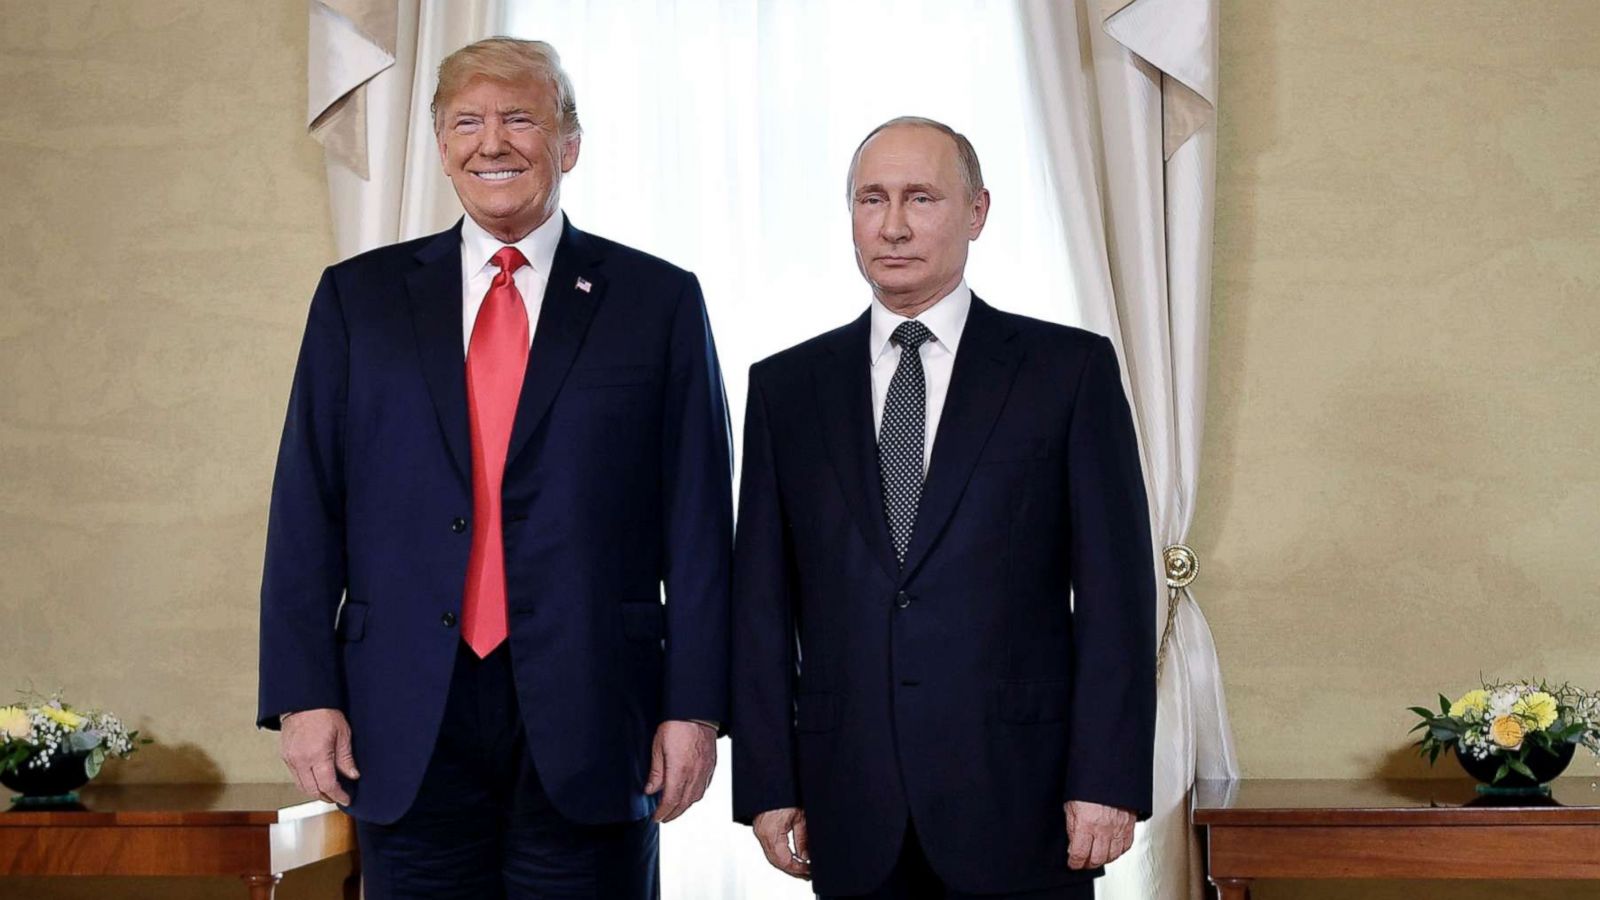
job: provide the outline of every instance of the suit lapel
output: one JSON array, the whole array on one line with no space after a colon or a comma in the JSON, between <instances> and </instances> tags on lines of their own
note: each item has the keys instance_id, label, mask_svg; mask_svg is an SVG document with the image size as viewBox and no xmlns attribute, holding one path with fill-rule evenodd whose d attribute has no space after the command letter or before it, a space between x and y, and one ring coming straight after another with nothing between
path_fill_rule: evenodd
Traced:
<instances>
[{"instance_id":1,"label":"suit lapel","mask_svg":"<svg viewBox=\"0 0 1600 900\"><path fill-rule=\"evenodd\" d=\"M406 275L406 281L412 319L424 374L441 429L453 460L464 481L470 484L471 474L470 438L466 397L461 272L460 221L455 226L422 246L415 256L421 265Z\"/></svg>"},{"instance_id":2,"label":"suit lapel","mask_svg":"<svg viewBox=\"0 0 1600 900\"><path fill-rule=\"evenodd\" d=\"M1008 395L1020 364L1021 350L1013 339L1015 332L1001 315L974 296L957 352L950 383L933 446L930 467L919 504L917 517L899 582L906 583L926 557L950 519Z\"/></svg>"},{"instance_id":3,"label":"suit lapel","mask_svg":"<svg viewBox=\"0 0 1600 900\"><path fill-rule=\"evenodd\" d=\"M890 579L897 580L898 574L883 508L873 418L869 352L870 310L849 325L837 331L827 345L827 351L815 357L814 372L820 416L830 459L841 482L843 495L867 545Z\"/></svg>"},{"instance_id":4,"label":"suit lapel","mask_svg":"<svg viewBox=\"0 0 1600 900\"><path fill-rule=\"evenodd\" d=\"M514 462L546 415L582 344L595 312L605 293L606 280L595 268L599 260L593 242L567 220L558 244L536 326L524 381L519 399L507 456L507 468Z\"/></svg>"}]
</instances>

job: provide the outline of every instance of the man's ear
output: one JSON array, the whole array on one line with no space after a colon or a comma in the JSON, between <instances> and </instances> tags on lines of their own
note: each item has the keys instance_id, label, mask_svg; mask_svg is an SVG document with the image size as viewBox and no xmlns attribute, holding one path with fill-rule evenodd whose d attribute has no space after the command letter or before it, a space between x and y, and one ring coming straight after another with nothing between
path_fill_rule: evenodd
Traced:
<instances>
[{"instance_id":1,"label":"man's ear","mask_svg":"<svg viewBox=\"0 0 1600 900\"><path fill-rule=\"evenodd\" d=\"M990 192L985 188L980 190L972 202L972 215L969 225L969 240L977 240L985 225L990 205Z\"/></svg>"},{"instance_id":2,"label":"man's ear","mask_svg":"<svg viewBox=\"0 0 1600 900\"><path fill-rule=\"evenodd\" d=\"M581 133L563 140L561 156L561 171L565 173L570 172L575 166L579 158L581 146Z\"/></svg>"}]
</instances>

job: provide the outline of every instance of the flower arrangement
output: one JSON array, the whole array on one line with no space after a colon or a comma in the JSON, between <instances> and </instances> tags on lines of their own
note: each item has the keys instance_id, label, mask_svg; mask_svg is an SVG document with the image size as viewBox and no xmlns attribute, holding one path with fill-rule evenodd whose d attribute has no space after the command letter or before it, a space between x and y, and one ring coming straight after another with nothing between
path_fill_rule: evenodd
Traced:
<instances>
[{"instance_id":1,"label":"flower arrangement","mask_svg":"<svg viewBox=\"0 0 1600 900\"><path fill-rule=\"evenodd\" d=\"M1439 713L1423 707L1409 708L1423 720L1410 730L1423 732L1417 744L1422 755L1428 756L1431 765L1446 748L1452 749L1469 773L1492 772L1485 780L1493 786L1506 782L1543 782L1554 776L1534 768L1553 757L1563 757L1561 767L1579 745L1600 756L1600 695L1570 686L1524 680L1513 682L1486 682L1452 702L1441 694Z\"/></svg>"},{"instance_id":2,"label":"flower arrangement","mask_svg":"<svg viewBox=\"0 0 1600 900\"><path fill-rule=\"evenodd\" d=\"M0 707L0 776L7 776L8 781L50 769L74 757L82 757L85 780L95 778L107 758L126 758L148 740L139 740L137 731L129 732L117 716L105 711L78 709L63 702L58 694L49 698L27 697L23 704Z\"/></svg>"}]
</instances>

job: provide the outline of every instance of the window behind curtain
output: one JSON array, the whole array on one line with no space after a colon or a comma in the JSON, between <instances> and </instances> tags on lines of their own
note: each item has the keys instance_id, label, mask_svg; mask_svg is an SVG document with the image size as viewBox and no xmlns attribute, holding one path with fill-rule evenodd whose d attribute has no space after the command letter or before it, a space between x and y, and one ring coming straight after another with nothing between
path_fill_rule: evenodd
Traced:
<instances>
[{"instance_id":1,"label":"window behind curtain","mask_svg":"<svg viewBox=\"0 0 1600 900\"><path fill-rule=\"evenodd\" d=\"M972 248L967 280L977 294L1002 309L1073 324L1081 322L1068 274L1062 229L1046 181L1042 144L1033 118L1018 16L1010 0L542 0L508 3L504 32L553 43L572 77L585 133L579 163L563 184L563 207L577 226L657 255L695 272L702 281L723 366L736 435L740 433L750 363L857 317L871 299L853 259L845 182L850 155L869 129L897 115L920 115L946 122L974 142L993 201L986 230ZM810 897L808 886L769 869L748 829L730 824L726 741L720 769L708 796L686 817L662 829L663 890L667 900Z\"/></svg>"}]
</instances>

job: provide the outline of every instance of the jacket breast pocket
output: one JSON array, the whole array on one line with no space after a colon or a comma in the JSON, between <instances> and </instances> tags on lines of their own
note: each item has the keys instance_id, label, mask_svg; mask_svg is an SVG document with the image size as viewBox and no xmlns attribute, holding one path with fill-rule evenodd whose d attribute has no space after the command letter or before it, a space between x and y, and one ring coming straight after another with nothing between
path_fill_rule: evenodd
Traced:
<instances>
[{"instance_id":1,"label":"jacket breast pocket","mask_svg":"<svg viewBox=\"0 0 1600 900\"><path fill-rule=\"evenodd\" d=\"M655 380L656 369L652 366L611 366L576 368L571 372L570 385L576 389L605 388L616 388L649 385Z\"/></svg>"},{"instance_id":2,"label":"jacket breast pocket","mask_svg":"<svg viewBox=\"0 0 1600 900\"><path fill-rule=\"evenodd\" d=\"M796 732L813 733L832 731L838 727L838 710L836 694L828 693L803 693L796 698L795 721Z\"/></svg>"},{"instance_id":3,"label":"jacket breast pocket","mask_svg":"<svg viewBox=\"0 0 1600 900\"><path fill-rule=\"evenodd\" d=\"M981 463L1015 462L1050 458L1053 449L1051 441L1044 437L1008 439L996 436L986 447L980 458Z\"/></svg>"},{"instance_id":4,"label":"jacket breast pocket","mask_svg":"<svg viewBox=\"0 0 1600 900\"><path fill-rule=\"evenodd\" d=\"M1008 681L1001 684L997 693L998 716L1003 721L1016 724L1035 724L1065 721L1070 703L1070 683L1066 681Z\"/></svg>"},{"instance_id":5,"label":"jacket breast pocket","mask_svg":"<svg viewBox=\"0 0 1600 900\"><path fill-rule=\"evenodd\" d=\"M341 607L337 616L335 627L336 637L342 642L351 642L360 641L364 636L368 607L367 603L346 601Z\"/></svg>"}]
</instances>

